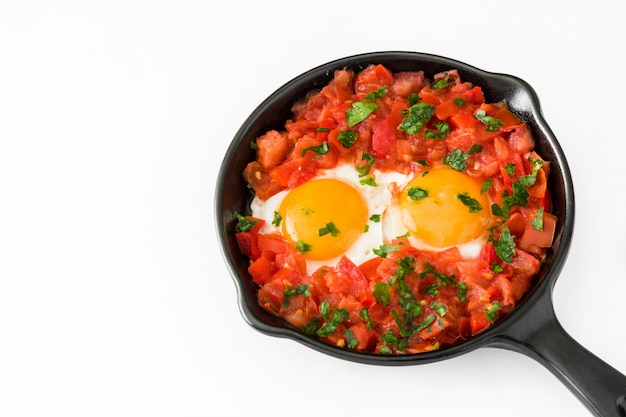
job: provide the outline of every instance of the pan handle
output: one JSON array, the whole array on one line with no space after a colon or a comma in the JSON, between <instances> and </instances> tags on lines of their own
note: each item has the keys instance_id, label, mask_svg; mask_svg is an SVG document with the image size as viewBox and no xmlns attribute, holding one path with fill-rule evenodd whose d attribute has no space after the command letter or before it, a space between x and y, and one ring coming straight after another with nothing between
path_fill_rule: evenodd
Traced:
<instances>
[{"instance_id":1,"label":"pan handle","mask_svg":"<svg viewBox=\"0 0 626 417\"><path fill-rule=\"evenodd\" d=\"M489 345L516 351L535 359L551 372L574 393L581 402L597 417L626 417L626 377L621 373L587 350L570 336L559 323L554 312L550 294L539 298L538 304L527 310L522 319L509 324L505 331L496 336Z\"/></svg>"}]
</instances>

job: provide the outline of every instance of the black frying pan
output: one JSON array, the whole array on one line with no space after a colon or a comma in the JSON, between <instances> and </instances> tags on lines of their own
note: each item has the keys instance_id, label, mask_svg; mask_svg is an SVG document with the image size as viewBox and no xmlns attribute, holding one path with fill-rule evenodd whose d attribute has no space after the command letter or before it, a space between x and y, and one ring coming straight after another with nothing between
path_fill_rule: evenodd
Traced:
<instances>
[{"instance_id":1,"label":"black frying pan","mask_svg":"<svg viewBox=\"0 0 626 417\"><path fill-rule=\"evenodd\" d=\"M283 86L269 97L251 114L238 131L226 153L219 173L215 196L217 229L222 250L237 287L239 305L244 317L251 326L266 334L290 338L319 351L340 358L362 363L381 365L410 365L427 363L453 357L483 346L499 347L520 352L538 361L559 378L590 410L594 415L608 417L626 417L626 377L588 351L568 335L558 322L552 305L552 290L567 257L574 226L574 191L567 161L557 140L542 116L538 99L533 89L522 80L512 76L486 72L461 62L438 56L409 52L378 52L343 58L315 68L297 77ZM291 105L312 90L324 86L331 80L336 69L348 68L358 72L371 64L383 64L393 72L423 70L431 80L434 74L451 69L458 69L461 79L481 86L488 102L506 101L510 109L527 122L536 140L536 150L546 160L552 162L549 183L553 198L553 213L559 218L553 245L533 285L514 311L497 322L489 329L463 342L435 351L411 355L385 356L355 352L336 347L304 334L261 308L257 302L257 289L247 271L248 259L240 253L233 232L236 222L233 212L247 213L251 195L243 179L242 173L247 163L256 157L249 144L269 129L281 129L291 114Z\"/></svg>"}]
</instances>

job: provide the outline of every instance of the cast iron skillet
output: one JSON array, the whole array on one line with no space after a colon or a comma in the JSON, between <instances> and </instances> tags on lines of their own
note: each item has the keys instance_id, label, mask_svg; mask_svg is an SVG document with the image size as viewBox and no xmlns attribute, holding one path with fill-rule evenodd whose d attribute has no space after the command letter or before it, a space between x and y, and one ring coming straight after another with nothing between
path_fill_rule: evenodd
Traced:
<instances>
[{"instance_id":1,"label":"cast iron skillet","mask_svg":"<svg viewBox=\"0 0 626 417\"><path fill-rule=\"evenodd\" d=\"M348 57L324 64L297 77L281 87L264 101L245 121L235 136L224 158L218 177L215 197L217 230L224 257L236 284L240 309L247 322L259 331L274 336L291 338L312 348L332 356L357 362L378 365L408 365L428 363L453 357L483 346L499 347L520 352L538 361L555 375L597 416L612 417L626 417L626 377L588 351L569 336L559 323L555 315L552 302L552 290L567 257L574 226L574 194L571 176L565 156L553 133L542 116L539 101L533 89L521 79L507 75L486 72L461 62L434 55L410 52L376 52ZM506 101L511 109L528 123L536 139L536 150L546 160L552 162L549 183L553 198L553 211L559 220L553 245L533 285L516 309L484 332L458 344L431 352L400 356L384 356L360 353L339 348L305 335L285 322L262 309L257 302L257 289L247 271L248 259L239 252L233 233L235 225L234 212L249 213L248 206L251 196L241 175L246 165L256 157L249 144L268 129L281 129L287 119L291 118L291 105L314 89L320 88L331 80L336 69L348 68L358 72L371 64L383 64L393 72L423 70L428 78L443 70L457 69L462 80L482 86L487 102Z\"/></svg>"}]
</instances>

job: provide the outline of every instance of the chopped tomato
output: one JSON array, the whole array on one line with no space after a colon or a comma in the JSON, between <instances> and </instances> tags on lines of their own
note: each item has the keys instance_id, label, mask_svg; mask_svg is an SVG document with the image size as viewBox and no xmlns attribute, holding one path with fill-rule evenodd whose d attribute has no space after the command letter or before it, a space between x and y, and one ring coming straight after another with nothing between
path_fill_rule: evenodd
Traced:
<instances>
[{"instance_id":1,"label":"chopped tomato","mask_svg":"<svg viewBox=\"0 0 626 417\"><path fill-rule=\"evenodd\" d=\"M372 141L372 151L377 158L385 158L389 156L394 155L396 147L396 140L397 142L396 134L397 130L395 126L392 126L384 120L377 119L373 126Z\"/></svg>"},{"instance_id":2,"label":"chopped tomato","mask_svg":"<svg viewBox=\"0 0 626 417\"><path fill-rule=\"evenodd\" d=\"M470 324L470 329L471 335L475 335L475 334L479 333L489 327L491 323L487 318L484 311L475 311L471 314L469 318Z\"/></svg>"},{"instance_id":3,"label":"chopped tomato","mask_svg":"<svg viewBox=\"0 0 626 417\"><path fill-rule=\"evenodd\" d=\"M273 275L278 269L274 261L275 254L266 251L261 254L257 259L249 265L248 270L254 282L259 285L262 285L266 283L271 279Z\"/></svg>"},{"instance_id":4,"label":"chopped tomato","mask_svg":"<svg viewBox=\"0 0 626 417\"><path fill-rule=\"evenodd\" d=\"M272 130L261 136L256 141L258 149L257 152L257 159L264 169L270 169L280 164L287 155L290 150L290 144L285 134L282 134L275 130Z\"/></svg>"},{"instance_id":5,"label":"chopped tomato","mask_svg":"<svg viewBox=\"0 0 626 417\"><path fill-rule=\"evenodd\" d=\"M356 77L354 89L356 93L366 94L377 90L382 87L389 87L393 82L393 74L385 67L381 65L373 65L361 71Z\"/></svg>"},{"instance_id":6,"label":"chopped tomato","mask_svg":"<svg viewBox=\"0 0 626 417\"><path fill-rule=\"evenodd\" d=\"M527 224L518 244L519 248L534 254L541 253L542 249L550 247L553 240L556 227L557 219L553 214L543 212L540 217L542 223L541 227L537 226L537 228L533 227L532 221ZM533 218L539 220L537 215Z\"/></svg>"},{"instance_id":7,"label":"chopped tomato","mask_svg":"<svg viewBox=\"0 0 626 417\"><path fill-rule=\"evenodd\" d=\"M531 132L529 128L524 124L520 125L519 119L515 116L518 121L516 122L517 124L514 130L510 133L509 140L509 145L511 149L518 153L522 155L527 153L531 151L534 147L535 142Z\"/></svg>"}]
</instances>

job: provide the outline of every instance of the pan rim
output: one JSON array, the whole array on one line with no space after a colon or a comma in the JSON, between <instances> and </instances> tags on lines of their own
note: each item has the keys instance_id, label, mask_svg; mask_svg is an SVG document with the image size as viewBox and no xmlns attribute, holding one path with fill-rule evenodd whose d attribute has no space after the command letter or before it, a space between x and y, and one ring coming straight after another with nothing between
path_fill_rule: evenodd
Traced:
<instances>
[{"instance_id":1,"label":"pan rim","mask_svg":"<svg viewBox=\"0 0 626 417\"><path fill-rule=\"evenodd\" d=\"M268 335L291 339L331 356L356 362L378 365L407 365L432 362L454 357L488 345L495 339L505 334L510 327L524 318L526 312L540 300L551 296L554 285L566 261L573 233L574 221L574 192L570 169L561 146L543 116L538 96L530 85L520 78L512 75L486 71L454 59L428 53L405 51L379 51L353 55L333 60L313 68L295 77L278 88L262 102L258 106L242 124L229 146L219 171L215 193L215 222L221 251L237 290L237 300L240 311L247 323L257 330ZM531 293L527 294L516 308L485 331L457 343L434 351L402 355L382 355L358 352L334 346L305 334L287 325L281 326L266 321L256 315L251 303L257 301L250 298L236 263L230 255L228 250L233 238L225 224L224 198L227 191L224 186L236 151L242 146L250 129L263 111L274 104L287 91L294 90L307 92L311 90L311 82L336 69L359 66L364 69L367 64L392 60L430 64L458 69L463 80L463 74L509 83L516 86L525 96L527 100L523 105L524 118L528 123L530 118L545 138L556 160L551 162L557 164L562 182L564 214L561 218L562 223L554 252L548 266L542 266L542 275Z\"/></svg>"}]
</instances>

